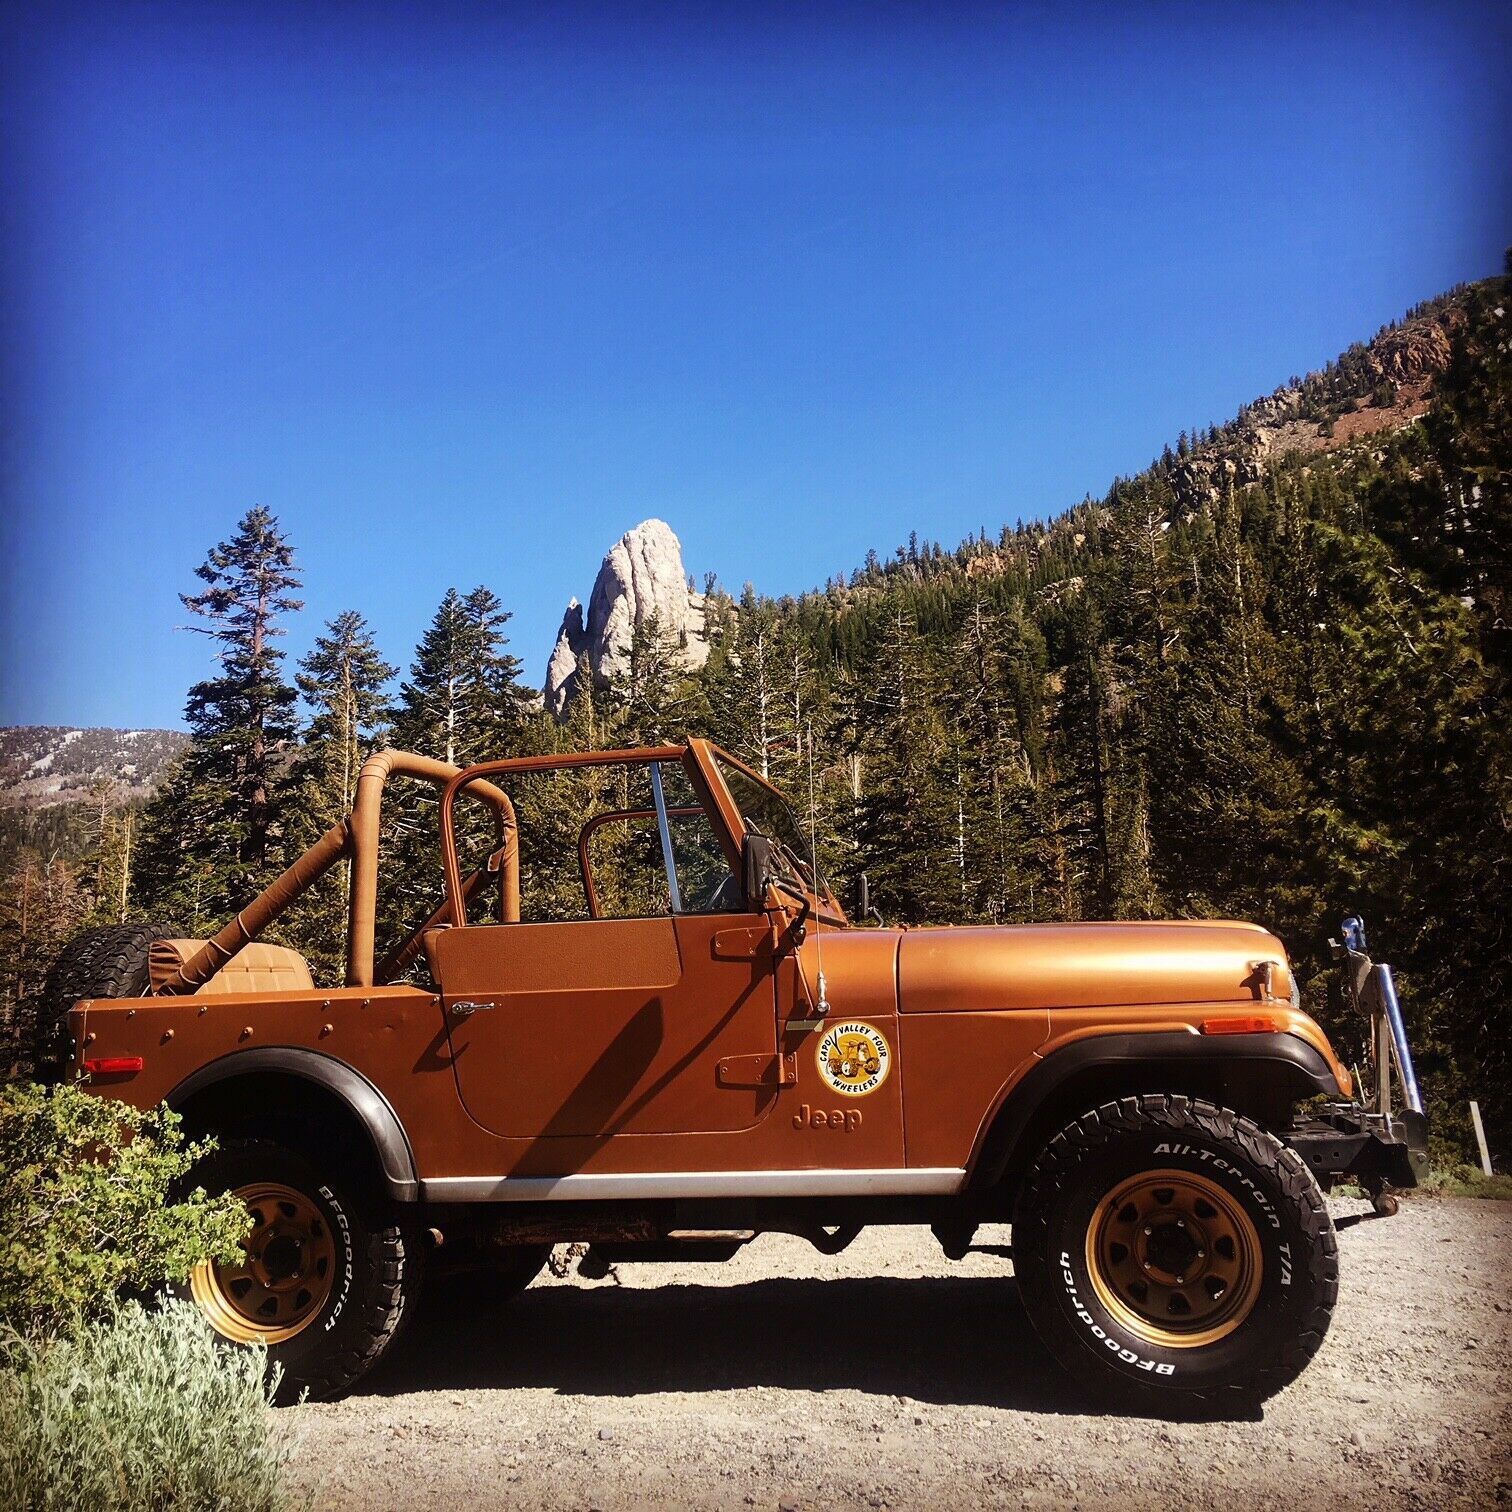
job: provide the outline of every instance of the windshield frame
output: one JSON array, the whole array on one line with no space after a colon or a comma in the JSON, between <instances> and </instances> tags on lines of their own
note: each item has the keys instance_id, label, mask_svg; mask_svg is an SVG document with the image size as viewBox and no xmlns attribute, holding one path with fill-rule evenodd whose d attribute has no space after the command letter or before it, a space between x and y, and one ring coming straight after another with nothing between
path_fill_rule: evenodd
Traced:
<instances>
[{"instance_id":1,"label":"windshield frame","mask_svg":"<svg viewBox=\"0 0 1512 1512\"><path fill-rule=\"evenodd\" d=\"M720 784L733 812L741 823L736 835L743 837L751 823L725 776L726 765L765 791L788 816L794 836L803 847L793 858L800 865L798 870L783 856L793 848L785 837L767 835L765 830L758 831L774 843L774 852L789 882L794 883L810 900L816 912L827 922L844 925L850 922L821 869L817 877L811 877L808 838L789 799L767 779L733 754L712 743L700 742L708 753L711 774Z\"/></svg>"}]
</instances>

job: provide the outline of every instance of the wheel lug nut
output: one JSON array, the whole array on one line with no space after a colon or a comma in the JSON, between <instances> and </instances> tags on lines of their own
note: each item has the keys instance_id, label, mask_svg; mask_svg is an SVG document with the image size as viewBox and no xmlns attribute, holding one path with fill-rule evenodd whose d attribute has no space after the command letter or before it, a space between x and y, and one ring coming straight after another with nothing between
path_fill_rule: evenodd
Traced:
<instances>
[{"instance_id":1,"label":"wheel lug nut","mask_svg":"<svg viewBox=\"0 0 1512 1512\"><path fill-rule=\"evenodd\" d=\"M1186 1226L1183 1219L1178 1218L1176 1221L1176 1227L1184 1230Z\"/></svg>"},{"instance_id":2,"label":"wheel lug nut","mask_svg":"<svg viewBox=\"0 0 1512 1512\"><path fill-rule=\"evenodd\" d=\"M1146 1236L1153 1234L1153 1229L1151 1225L1144 1225L1143 1232Z\"/></svg>"}]
</instances>

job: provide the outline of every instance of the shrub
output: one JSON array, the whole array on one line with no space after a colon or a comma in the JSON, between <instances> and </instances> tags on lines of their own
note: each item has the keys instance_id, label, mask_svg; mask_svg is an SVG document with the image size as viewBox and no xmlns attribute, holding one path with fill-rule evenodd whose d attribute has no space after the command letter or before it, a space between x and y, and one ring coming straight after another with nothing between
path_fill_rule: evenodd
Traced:
<instances>
[{"instance_id":1,"label":"shrub","mask_svg":"<svg viewBox=\"0 0 1512 1512\"><path fill-rule=\"evenodd\" d=\"M1435 1165L1420 1190L1429 1195L1473 1197L1500 1200L1512 1199L1512 1176L1500 1173L1487 1177L1479 1167L1466 1162L1455 1162L1442 1165Z\"/></svg>"},{"instance_id":2,"label":"shrub","mask_svg":"<svg viewBox=\"0 0 1512 1512\"><path fill-rule=\"evenodd\" d=\"M165 1108L146 1112L68 1086L46 1089L29 1083L0 1088L0 1318L22 1333L46 1332L107 1313L122 1291L150 1294L167 1282L185 1281L194 1263L205 1256L233 1260L250 1221L243 1207L228 1195L209 1196L201 1190L177 1194L190 1168L210 1147L183 1141L177 1116Z\"/></svg>"},{"instance_id":3,"label":"shrub","mask_svg":"<svg viewBox=\"0 0 1512 1512\"><path fill-rule=\"evenodd\" d=\"M131 1302L69 1334L34 1344L10 1330L0 1343L0 1506L20 1509L215 1509L254 1512L283 1505L278 1482L289 1452L268 1412L272 1386L264 1387L265 1355L261 1349L225 1350L192 1303L169 1299L151 1311Z\"/></svg>"}]
</instances>

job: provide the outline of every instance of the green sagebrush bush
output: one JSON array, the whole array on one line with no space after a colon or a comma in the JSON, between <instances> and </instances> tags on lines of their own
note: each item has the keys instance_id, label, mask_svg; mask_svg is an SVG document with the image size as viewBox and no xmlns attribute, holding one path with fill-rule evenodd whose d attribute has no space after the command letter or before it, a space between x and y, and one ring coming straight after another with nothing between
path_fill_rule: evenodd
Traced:
<instances>
[{"instance_id":1,"label":"green sagebrush bush","mask_svg":"<svg viewBox=\"0 0 1512 1512\"><path fill-rule=\"evenodd\" d=\"M279 1480L289 1451L268 1410L272 1384L265 1385L266 1358L261 1348L226 1350L192 1303L168 1298L151 1310L132 1301L66 1334L34 1342L9 1329L0 1340L0 1506L39 1512L67 1509L184 1509L258 1512L283 1506Z\"/></svg>"},{"instance_id":2,"label":"green sagebrush bush","mask_svg":"<svg viewBox=\"0 0 1512 1512\"><path fill-rule=\"evenodd\" d=\"M234 1259L250 1222L243 1206L227 1195L178 1191L186 1175L208 1147L184 1141L177 1116L165 1108L145 1112L67 1085L49 1089L21 1082L0 1088L0 1320L21 1334L45 1333L106 1314L121 1293L151 1294L168 1282L182 1282L200 1258Z\"/></svg>"}]
</instances>

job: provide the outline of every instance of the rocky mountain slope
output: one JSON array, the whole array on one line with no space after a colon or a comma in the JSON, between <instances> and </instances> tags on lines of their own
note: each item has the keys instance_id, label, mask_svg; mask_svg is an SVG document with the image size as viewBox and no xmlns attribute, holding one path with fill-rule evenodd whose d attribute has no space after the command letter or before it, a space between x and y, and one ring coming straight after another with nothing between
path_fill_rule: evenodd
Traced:
<instances>
[{"instance_id":1,"label":"rocky mountain slope","mask_svg":"<svg viewBox=\"0 0 1512 1512\"><path fill-rule=\"evenodd\" d=\"M543 693L546 708L560 717L572 699L584 657L596 685L604 687L623 678L628 669L632 638L636 629L645 627L654 614L662 631L677 644L689 669L701 667L709 655L704 622L704 596L694 590L684 568L679 538L664 521L650 518L626 533L605 556L590 595L586 618L577 598L570 601L548 663Z\"/></svg>"},{"instance_id":2,"label":"rocky mountain slope","mask_svg":"<svg viewBox=\"0 0 1512 1512\"><path fill-rule=\"evenodd\" d=\"M156 729L124 730L120 729L22 726L0 728L0 805L34 808L88 798L101 782L109 785L114 802L147 796L188 739L180 732Z\"/></svg>"},{"instance_id":3,"label":"rocky mountain slope","mask_svg":"<svg viewBox=\"0 0 1512 1512\"><path fill-rule=\"evenodd\" d=\"M1454 334L1464 324L1461 291L1457 289L1424 304L1305 378L1295 378L1242 408L1232 421L1182 441L1155 463L1169 484L1173 518L1190 518L1219 501L1227 490L1259 482L1283 457L1340 451L1370 436L1392 434L1420 418L1428 409L1437 381L1450 364ZM694 592L684 570L679 539L665 522L653 518L634 527L605 556L585 612L577 597L570 600L549 659L543 692L545 707L560 718L571 701L584 657L599 688L625 675L633 630L656 612L662 628L683 646L688 667L701 668L708 656L704 595ZM969 576L994 576L1008 568L1012 552L983 544L965 566ZM1081 529L1081 511L1073 509L1049 525L1073 533Z\"/></svg>"},{"instance_id":4,"label":"rocky mountain slope","mask_svg":"<svg viewBox=\"0 0 1512 1512\"><path fill-rule=\"evenodd\" d=\"M1357 344L1323 370L1288 382L1269 395L1243 407L1237 417L1180 457L1171 477L1177 504L1191 509L1217 500L1228 483L1240 486L1260 481L1270 464L1286 454L1328 452L1372 434L1397 430L1425 414L1437 379L1450 365L1453 335L1464 315L1451 295L1421 307L1401 323L1384 329L1369 343Z\"/></svg>"}]
</instances>

